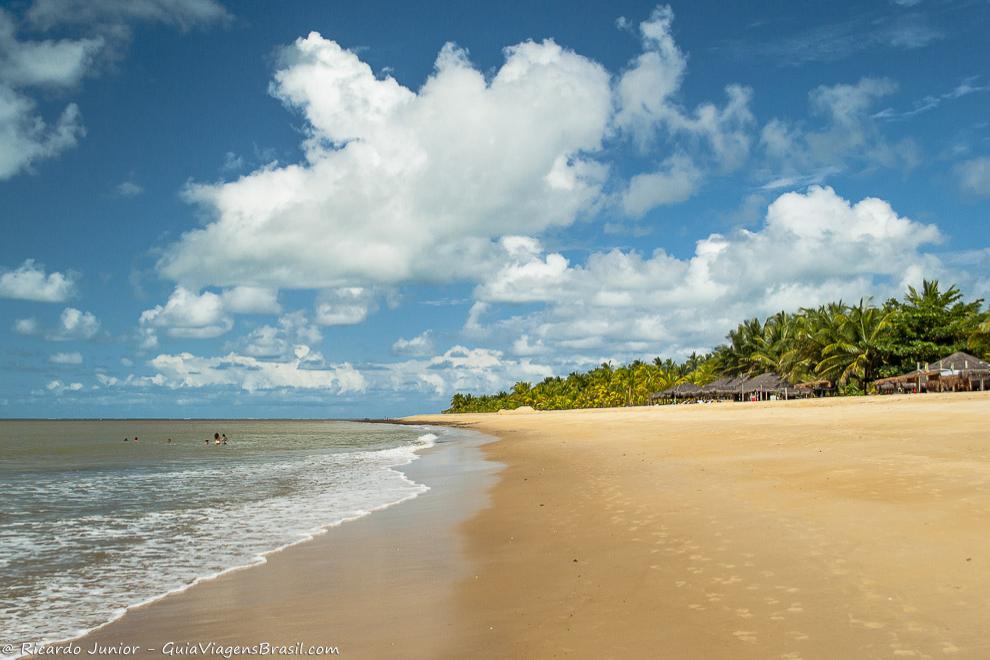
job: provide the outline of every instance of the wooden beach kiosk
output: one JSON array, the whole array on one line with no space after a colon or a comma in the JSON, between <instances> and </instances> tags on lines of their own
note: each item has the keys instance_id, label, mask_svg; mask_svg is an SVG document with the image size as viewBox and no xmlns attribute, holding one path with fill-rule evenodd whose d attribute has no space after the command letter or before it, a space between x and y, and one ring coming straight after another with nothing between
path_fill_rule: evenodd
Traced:
<instances>
[{"instance_id":1,"label":"wooden beach kiosk","mask_svg":"<svg viewBox=\"0 0 990 660\"><path fill-rule=\"evenodd\" d=\"M990 363L967 353L959 351L939 360L930 363L919 369L902 375L884 378L873 382L880 394L965 391L990 391Z\"/></svg>"}]
</instances>

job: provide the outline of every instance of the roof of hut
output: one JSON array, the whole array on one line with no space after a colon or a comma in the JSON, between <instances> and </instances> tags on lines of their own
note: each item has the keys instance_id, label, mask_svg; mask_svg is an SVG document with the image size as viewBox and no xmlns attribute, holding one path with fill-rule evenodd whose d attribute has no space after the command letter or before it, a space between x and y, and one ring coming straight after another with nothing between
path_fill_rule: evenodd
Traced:
<instances>
[{"instance_id":1,"label":"roof of hut","mask_svg":"<svg viewBox=\"0 0 990 660\"><path fill-rule=\"evenodd\" d=\"M740 388L750 379L746 376L736 376L722 379L711 384L706 391L724 394L732 394L740 392Z\"/></svg>"},{"instance_id":2,"label":"roof of hut","mask_svg":"<svg viewBox=\"0 0 990 660\"><path fill-rule=\"evenodd\" d=\"M704 385L701 389L706 392L715 392L721 389L726 387L733 378L731 377L723 377Z\"/></svg>"},{"instance_id":3,"label":"roof of hut","mask_svg":"<svg viewBox=\"0 0 990 660\"><path fill-rule=\"evenodd\" d=\"M766 391L773 391L786 389L795 387L777 374L770 372L766 372L746 381L742 387L743 392Z\"/></svg>"},{"instance_id":4,"label":"roof of hut","mask_svg":"<svg viewBox=\"0 0 990 660\"><path fill-rule=\"evenodd\" d=\"M978 370L990 370L990 363L967 353L959 351L927 365L927 370L932 371L951 370L955 371Z\"/></svg>"},{"instance_id":5,"label":"roof of hut","mask_svg":"<svg viewBox=\"0 0 990 660\"><path fill-rule=\"evenodd\" d=\"M678 384L678 385L656 393L650 396L654 399L675 396L680 396L697 394L703 391L701 387L689 382Z\"/></svg>"},{"instance_id":6,"label":"roof of hut","mask_svg":"<svg viewBox=\"0 0 990 660\"><path fill-rule=\"evenodd\" d=\"M875 380L874 383L878 385L889 383L904 382L915 382L920 378L923 382L927 382L928 370L916 370L907 373Z\"/></svg>"}]
</instances>

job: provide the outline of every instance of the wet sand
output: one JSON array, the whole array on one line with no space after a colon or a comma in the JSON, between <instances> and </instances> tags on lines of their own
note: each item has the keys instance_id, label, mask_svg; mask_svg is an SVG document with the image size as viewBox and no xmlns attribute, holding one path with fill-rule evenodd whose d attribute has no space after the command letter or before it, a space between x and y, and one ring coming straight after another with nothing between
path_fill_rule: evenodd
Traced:
<instances>
[{"instance_id":1,"label":"wet sand","mask_svg":"<svg viewBox=\"0 0 990 660\"><path fill-rule=\"evenodd\" d=\"M630 409L443 417L504 438L488 447L489 456L508 465L492 495L493 505L464 526L477 577L462 581L458 596L459 621L445 657L503 658L518 657L831 659L840 658L990 658L990 551L990 396L981 393Z\"/></svg>"},{"instance_id":2,"label":"wet sand","mask_svg":"<svg viewBox=\"0 0 990 660\"><path fill-rule=\"evenodd\" d=\"M487 493L500 466L485 460L479 445L492 439L472 434L472 439L440 444L421 453L421 459L397 469L432 489L413 499L331 529L327 533L268 556L268 563L230 572L126 613L123 617L73 642L80 646L84 657L119 657L109 653L87 654L95 645L139 647L134 657L170 657L160 651L171 641L173 650L210 641L221 647L258 645L267 641L274 646L319 645L339 648L339 654L317 656L350 658L437 657L456 619L455 586L468 575L469 567L458 525L487 504ZM222 657L212 652L197 657ZM236 652L232 657L257 657ZM276 657L304 657L305 653Z\"/></svg>"},{"instance_id":3,"label":"wet sand","mask_svg":"<svg viewBox=\"0 0 990 660\"><path fill-rule=\"evenodd\" d=\"M990 536L990 394L957 394L516 414L420 417L416 420L461 424L502 438L482 448L489 459L505 465L496 479L490 466L465 471L461 462L478 458L449 452L434 476L420 475L436 488L421 497L341 527L324 536L274 555L268 564L227 575L132 612L81 642L136 640L150 648L169 640L245 643L260 640L332 643L350 658L658 658L681 659L990 658Z\"/></svg>"}]
</instances>

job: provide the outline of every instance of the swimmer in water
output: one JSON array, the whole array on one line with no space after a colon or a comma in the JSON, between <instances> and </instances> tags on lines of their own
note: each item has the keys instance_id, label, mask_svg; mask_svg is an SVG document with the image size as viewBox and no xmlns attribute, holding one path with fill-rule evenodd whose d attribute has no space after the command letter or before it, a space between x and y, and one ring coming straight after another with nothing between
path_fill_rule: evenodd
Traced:
<instances>
[{"instance_id":1,"label":"swimmer in water","mask_svg":"<svg viewBox=\"0 0 990 660\"><path fill-rule=\"evenodd\" d=\"M222 443L223 445L227 445L228 442L226 434L222 434Z\"/></svg>"},{"instance_id":2,"label":"swimmer in water","mask_svg":"<svg viewBox=\"0 0 990 660\"><path fill-rule=\"evenodd\" d=\"M125 437L124 440L124 442L129 442L129 438Z\"/></svg>"}]
</instances>

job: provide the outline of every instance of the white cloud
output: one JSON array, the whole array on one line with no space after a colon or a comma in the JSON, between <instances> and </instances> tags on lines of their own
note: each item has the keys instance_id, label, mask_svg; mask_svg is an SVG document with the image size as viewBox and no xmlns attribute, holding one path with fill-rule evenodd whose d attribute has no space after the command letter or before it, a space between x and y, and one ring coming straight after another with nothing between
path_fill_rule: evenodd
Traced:
<instances>
[{"instance_id":1,"label":"white cloud","mask_svg":"<svg viewBox=\"0 0 990 660\"><path fill-rule=\"evenodd\" d=\"M803 123L795 123L775 118L766 123L762 129L760 142L768 171L762 174L771 182L764 188L771 189L779 187L778 182L797 181L822 181L825 177L840 171L850 163L873 167L901 167L910 169L919 162L918 148L911 139L888 142L880 132L872 109L878 100L897 91L897 84L890 79L865 77L855 84L822 85L809 92L809 101L813 115L821 119L820 126L810 128Z\"/></svg>"},{"instance_id":2,"label":"white cloud","mask_svg":"<svg viewBox=\"0 0 990 660\"><path fill-rule=\"evenodd\" d=\"M13 328L18 334L27 335L34 335L39 333L39 324L36 318L25 318L23 319L17 319L14 324Z\"/></svg>"},{"instance_id":3,"label":"white cloud","mask_svg":"<svg viewBox=\"0 0 990 660\"><path fill-rule=\"evenodd\" d=\"M904 111L897 111L889 107L872 115L876 119L896 120L909 118L938 108L943 102L958 99L976 93L990 92L990 84L976 84L979 77L973 76L965 79L947 92L937 95L928 95L916 101L912 109Z\"/></svg>"},{"instance_id":4,"label":"white cloud","mask_svg":"<svg viewBox=\"0 0 990 660\"><path fill-rule=\"evenodd\" d=\"M961 163L956 167L956 172L960 180L960 185L965 191L982 196L990 196L990 158L986 157L981 157L968 160Z\"/></svg>"},{"instance_id":5,"label":"white cloud","mask_svg":"<svg viewBox=\"0 0 990 660\"><path fill-rule=\"evenodd\" d=\"M33 29L43 31L69 24L82 27L90 36L76 39L46 39L24 40L18 38L18 23L13 14L0 8L0 182L32 168L35 164L76 146L85 133L79 106L70 102L53 117L46 119L38 112L34 91L67 90L79 85L83 78L97 69L99 59L113 59L116 46L130 38L130 23L141 21L170 23L183 28L210 23L227 18L227 12L213 0L35 0L25 13L25 20Z\"/></svg>"},{"instance_id":6,"label":"white cloud","mask_svg":"<svg viewBox=\"0 0 990 660\"><path fill-rule=\"evenodd\" d=\"M243 352L252 357L275 357L288 358L295 354L297 348L304 347L308 355L312 347L318 345L323 338L319 328L308 320L304 312L297 311L285 315L280 318L277 326L265 325L257 327L246 336L243 342ZM315 356L319 354L309 354Z\"/></svg>"},{"instance_id":7,"label":"white cloud","mask_svg":"<svg viewBox=\"0 0 990 660\"><path fill-rule=\"evenodd\" d=\"M400 338L395 341L392 346L392 351L397 354L410 355L425 355L431 353L434 349L431 330L427 330L410 339Z\"/></svg>"},{"instance_id":8,"label":"white cloud","mask_svg":"<svg viewBox=\"0 0 990 660\"><path fill-rule=\"evenodd\" d=\"M781 194L768 208L763 225L756 231L741 230L729 236L714 234L697 242L694 256L681 260L659 249L649 256L616 250L591 254L583 265L571 265L560 255L537 250L514 253L502 269L475 290L480 305L545 302L543 310L494 323L486 329L491 337L512 341L519 354L528 353L535 342L556 354L593 349L619 353L674 352L711 346L742 318L838 299L854 300L866 292L897 294L908 281L947 275L947 270L937 258L922 251L922 247L942 240L937 228L899 216L884 200L869 198L853 204L841 198L831 188L813 187L806 192Z\"/></svg>"},{"instance_id":9,"label":"white cloud","mask_svg":"<svg viewBox=\"0 0 990 660\"><path fill-rule=\"evenodd\" d=\"M141 346L145 349L151 349L158 345L157 330L164 330L170 337L204 339L214 338L230 332L234 325L232 314L268 314L281 312L281 308L277 301L278 291L270 288L247 286L234 287L217 293L210 291L197 292L178 286L173 291L166 303L144 311L139 318L139 331L142 338Z\"/></svg>"},{"instance_id":10,"label":"white cloud","mask_svg":"<svg viewBox=\"0 0 990 660\"><path fill-rule=\"evenodd\" d=\"M158 343L153 334L154 329L164 329L169 336L185 338L212 338L227 333L233 326L233 321L227 313L222 295L207 291L198 294L181 286L175 289L164 306L160 305L145 311L140 315L139 323L146 336L145 348L150 348Z\"/></svg>"},{"instance_id":11,"label":"white cloud","mask_svg":"<svg viewBox=\"0 0 990 660\"><path fill-rule=\"evenodd\" d=\"M27 18L34 26L45 29L66 25L83 24L102 26L112 26L120 29L137 22L170 24L183 30L229 20L231 16L222 5L214 0L34 0L27 14Z\"/></svg>"},{"instance_id":12,"label":"white cloud","mask_svg":"<svg viewBox=\"0 0 990 660\"><path fill-rule=\"evenodd\" d=\"M46 302L64 302L75 294L75 278L72 273L64 274L56 271L46 275L44 267L29 258L16 270L0 272L0 298L8 298Z\"/></svg>"},{"instance_id":13,"label":"white cloud","mask_svg":"<svg viewBox=\"0 0 990 660\"><path fill-rule=\"evenodd\" d=\"M46 390L60 396L65 391L75 392L83 390L83 386L80 382L64 383L58 379L54 379L46 385Z\"/></svg>"},{"instance_id":14,"label":"white cloud","mask_svg":"<svg viewBox=\"0 0 990 660\"><path fill-rule=\"evenodd\" d=\"M300 111L307 121L306 160L303 164L265 167L228 184L189 186L186 198L207 208L216 218L204 228L191 231L170 247L158 265L162 273L188 287L242 285L338 289L415 280L445 281L483 272L492 236L569 224L599 198L606 169L582 154L599 149L608 129L611 110L609 75L601 66L550 41L527 42L505 49L505 64L489 79L469 63L465 52L447 44L438 56L434 73L416 93L388 77L380 78L353 53L314 32L284 50L270 91L290 108ZM357 312L338 315L345 322Z\"/></svg>"},{"instance_id":15,"label":"white cloud","mask_svg":"<svg viewBox=\"0 0 990 660\"><path fill-rule=\"evenodd\" d=\"M622 207L627 216L640 217L653 208L680 202L689 198L696 192L703 175L688 158L682 155L675 155L665 161L657 171L633 176L628 187L622 194Z\"/></svg>"},{"instance_id":16,"label":"white cloud","mask_svg":"<svg viewBox=\"0 0 990 660\"><path fill-rule=\"evenodd\" d=\"M144 188L142 186L131 180L127 180L115 186L114 191L118 197L135 197L140 195L144 192Z\"/></svg>"},{"instance_id":17,"label":"white cloud","mask_svg":"<svg viewBox=\"0 0 990 660\"><path fill-rule=\"evenodd\" d=\"M156 371L156 376L145 382L172 388L196 388L222 386L230 386L249 391L285 389L301 389L326 390L337 394L360 393L366 389L367 384L362 374L347 363L329 365L325 368L304 368L306 355L290 361L263 361L253 357L232 353L219 357L199 357L186 352L175 355L161 354L150 361L149 365Z\"/></svg>"},{"instance_id":18,"label":"white cloud","mask_svg":"<svg viewBox=\"0 0 990 660\"><path fill-rule=\"evenodd\" d=\"M447 396L454 391L465 392L491 392L505 388L519 380L541 380L553 374L553 370L550 366L533 362L525 358L517 360L505 357L501 351L478 347L473 348L457 345L440 354L429 358L408 360L379 366L382 374L372 383L376 388L398 390L417 389L427 391L437 396Z\"/></svg>"},{"instance_id":19,"label":"white cloud","mask_svg":"<svg viewBox=\"0 0 990 660\"><path fill-rule=\"evenodd\" d=\"M538 355L547 351L543 344L542 340L538 340L535 344L531 342L528 335L523 334L512 343L512 352L517 355L525 356Z\"/></svg>"},{"instance_id":20,"label":"white cloud","mask_svg":"<svg viewBox=\"0 0 990 660\"><path fill-rule=\"evenodd\" d=\"M222 170L226 172L236 172L244 168L245 164L245 161L243 157L233 152L227 151L224 157L224 161L221 167Z\"/></svg>"},{"instance_id":21,"label":"white cloud","mask_svg":"<svg viewBox=\"0 0 990 660\"><path fill-rule=\"evenodd\" d=\"M103 46L102 39L22 41L17 38L15 21L9 13L0 8L0 181L7 179L31 167L34 163L52 157L73 146L84 133L78 107L72 102L64 108L51 126L37 113L35 101L22 90L27 87L64 88L77 84L90 66L95 55Z\"/></svg>"},{"instance_id":22,"label":"white cloud","mask_svg":"<svg viewBox=\"0 0 990 660\"><path fill-rule=\"evenodd\" d=\"M59 352L61 353L56 353L49 356L49 362L54 364L75 365L82 364L83 360L82 354L78 352Z\"/></svg>"},{"instance_id":23,"label":"white cloud","mask_svg":"<svg viewBox=\"0 0 990 660\"><path fill-rule=\"evenodd\" d=\"M224 306L230 313L249 314L276 314L281 312L281 308L278 302L278 290L264 287L238 286L224 291L221 295Z\"/></svg>"},{"instance_id":24,"label":"white cloud","mask_svg":"<svg viewBox=\"0 0 990 660\"><path fill-rule=\"evenodd\" d=\"M711 103L702 103L692 112L685 112L676 101L687 66L687 60L676 44L672 34L673 12L669 6L657 6L649 19L640 24L640 33L644 51L621 76L617 84L617 111L614 122L619 129L628 133L644 148L653 144L659 130L664 129L675 138L685 138L692 142L701 141L707 145L720 170L731 170L739 167L748 155L750 144L749 130L754 120L749 105L753 92L748 88L733 84L726 87L727 103L721 108Z\"/></svg>"},{"instance_id":25,"label":"white cloud","mask_svg":"<svg viewBox=\"0 0 990 660\"><path fill-rule=\"evenodd\" d=\"M56 328L46 334L46 338L52 341L83 340L92 338L99 332L100 324L97 318L90 312L86 312L75 308L67 307L62 311Z\"/></svg>"},{"instance_id":26,"label":"white cloud","mask_svg":"<svg viewBox=\"0 0 990 660\"><path fill-rule=\"evenodd\" d=\"M370 288L356 287L346 287L335 289L328 289L321 292L316 302L315 311L315 319L317 323L328 326L343 325L353 325L363 322L369 314L378 309L376 291Z\"/></svg>"},{"instance_id":27,"label":"white cloud","mask_svg":"<svg viewBox=\"0 0 990 660\"><path fill-rule=\"evenodd\" d=\"M103 45L102 39L22 41L17 39L15 21L10 14L0 9L0 80L13 87L32 86L71 86L77 84L86 73L94 57Z\"/></svg>"}]
</instances>

